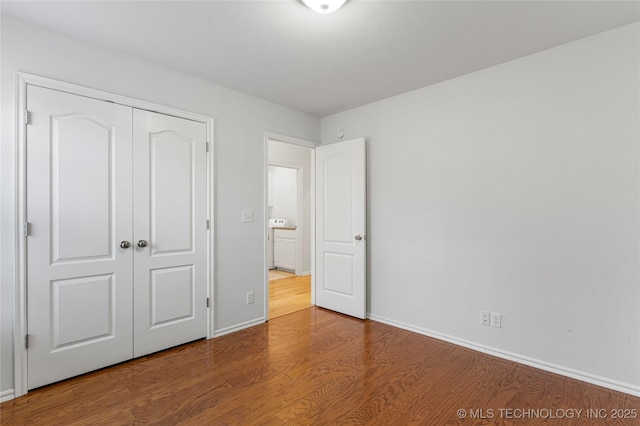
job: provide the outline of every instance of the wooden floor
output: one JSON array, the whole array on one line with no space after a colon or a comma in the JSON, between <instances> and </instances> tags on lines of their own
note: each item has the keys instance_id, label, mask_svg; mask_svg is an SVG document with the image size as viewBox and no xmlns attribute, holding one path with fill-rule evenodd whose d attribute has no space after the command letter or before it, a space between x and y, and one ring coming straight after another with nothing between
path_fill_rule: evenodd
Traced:
<instances>
[{"instance_id":1,"label":"wooden floor","mask_svg":"<svg viewBox=\"0 0 640 426\"><path fill-rule=\"evenodd\" d=\"M277 279L294 277L295 275L294 273L282 270L275 269L271 269L268 271L269 277L269 281L277 280Z\"/></svg>"},{"instance_id":2,"label":"wooden floor","mask_svg":"<svg viewBox=\"0 0 640 426\"><path fill-rule=\"evenodd\" d=\"M283 276L281 271L276 271L282 274L273 279L270 278L269 285L269 318L271 319L307 308L311 307L311 275L301 276L297 276L293 274L286 273ZM269 272L271 277L272 271Z\"/></svg>"},{"instance_id":3,"label":"wooden floor","mask_svg":"<svg viewBox=\"0 0 640 426\"><path fill-rule=\"evenodd\" d=\"M207 341L199 341L36 390L23 397L3 403L0 409L1 425L149 425L259 425L344 425L549 424L639 424L638 419L622 421L612 419L612 413L630 413L640 411L640 398L634 397L521 365L372 321L362 321L313 307L274 319L265 324ZM572 419L558 420L559 415L566 416L575 409Z\"/></svg>"}]
</instances>

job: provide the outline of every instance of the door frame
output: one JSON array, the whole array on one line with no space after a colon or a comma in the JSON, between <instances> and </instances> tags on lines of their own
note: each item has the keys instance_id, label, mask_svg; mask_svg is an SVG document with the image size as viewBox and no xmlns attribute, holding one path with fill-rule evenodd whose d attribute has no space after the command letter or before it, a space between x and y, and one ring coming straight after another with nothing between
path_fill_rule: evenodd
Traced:
<instances>
[{"instance_id":1,"label":"door frame","mask_svg":"<svg viewBox=\"0 0 640 426\"><path fill-rule=\"evenodd\" d=\"M268 206L269 180L269 165L282 166L297 169L297 181L300 182L301 169L288 165L276 163L270 163L269 158L269 140L291 144L291 145L305 147L310 149L311 159L311 167L310 174L311 178L310 187L311 192L310 197L310 228L311 284L311 304L315 306L315 192L315 148L321 144L307 140L266 131L264 135L264 183L263 206L263 217L264 229L263 233L264 283L264 315L265 321L269 321L269 289L268 246L269 242L267 238L268 232L268 221L269 217ZM298 262L298 255L300 248L296 245L296 262ZM296 233L298 238L301 233L301 228L299 227ZM297 190L300 191L301 189L299 184ZM300 199L298 204L303 203Z\"/></svg>"},{"instance_id":2,"label":"door frame","mask_svg":"<svg viewBox=\"0 0 640 426\"><path fill-rule=\"evenodd\" d=\"M207 311L207 339L213 338L214 322L214 276L213 272L214 262L214 219L213 215L215 198L212 192L214 185L213 155L214 139L214 119L211 117L141 100L31 74L20 72L16 72L16 113L17 155L16 170L17 180L16 191L17 199L16 230L14 244L17 254L15 263L13 328L14 376L14 398L27 394L27 350L25 346L25 339L27 332L27 294L26 271L27 261L25 232L27 224L26 219L26 175L27 163L26 158L27 86L31 85L119 104L134 108L157 112L206 124L208 148L207 153L207 217L210 224L207 237L207 296L211 302Z\"/></svg>"}]
</instances>

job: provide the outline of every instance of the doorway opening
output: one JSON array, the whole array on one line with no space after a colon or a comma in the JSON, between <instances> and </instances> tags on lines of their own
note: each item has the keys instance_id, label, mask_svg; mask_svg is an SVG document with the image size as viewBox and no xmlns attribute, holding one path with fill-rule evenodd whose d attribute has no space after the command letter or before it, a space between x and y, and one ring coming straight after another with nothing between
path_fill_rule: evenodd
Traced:
<instances>
[{"instance_id":1,"label":"doorway opening","mask_svg":"<svg viewBox=\"0 0 640 426\"><path fill-rule=\"evenodd\" d=\"M267 135L266 140L266 194L265 198L266 248L266 267L265 282L267 294L265 312L268 320L310 307L314 304L312 267L313 251L313 147L316 145L310 142L276 135Z\"/></svg>"}]
</instances>

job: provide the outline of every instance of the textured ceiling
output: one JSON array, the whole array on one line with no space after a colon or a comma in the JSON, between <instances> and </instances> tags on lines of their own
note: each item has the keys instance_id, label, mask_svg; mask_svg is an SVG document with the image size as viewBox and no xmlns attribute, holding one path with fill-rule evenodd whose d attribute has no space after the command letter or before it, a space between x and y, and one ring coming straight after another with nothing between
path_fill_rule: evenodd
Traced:
<instances>
[{"instance_id":1,"label":"textured ceiling","mask_svg":"<svg viewBox=\"0 0 640 426\"><path fill-rule=\"evenodd\" d=\"M0 3L3 13L64 34L109 48L302 111L321 117L468 73L640 20L640 1L385 1L350 0L337 12L327 15L317 15L297 0L225 1L4 1Z\"/></svg>"}]
</instances>

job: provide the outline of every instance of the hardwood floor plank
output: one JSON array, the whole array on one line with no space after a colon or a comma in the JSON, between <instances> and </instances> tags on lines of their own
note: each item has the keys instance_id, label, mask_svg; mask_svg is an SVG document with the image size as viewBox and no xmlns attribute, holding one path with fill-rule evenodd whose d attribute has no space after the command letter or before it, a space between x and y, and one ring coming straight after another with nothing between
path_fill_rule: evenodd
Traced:
<instances>
[{"instance_id":1,"label":"hardwood floor plank","mask_svg":"<svg viewBox=\"0 0 640 426\"><path fill-rule=\"evenodd\" d=\"M311 275L301 276L292 275L288 277L269 281L269 318L272 319L311 307Z\"/></svg>"},{"instance_id":2,"label":"hardwood floor plank","mask_svg":"<svg viewBox=\"0 0 640 426\"><path fill-rule=\"evenodd\" d=\"M304 425L369 424L373 425L520 424L554 424L558 422L542 418L515 419L500 415L500 410L529 409L585 410L580 418L573 419L569 424L639 424L638 419L622 422L607 418L586 418L586 410L640 409L640 398L595 386L511 362L372 321L363 321L314 307L274 319L265 324L207 341L198 341L35 390L23 397L3 403L0 407L1 425L204 425L280 425L287 424ZM465 409L468 417L457 416L460 409Z\"/></svg>"},{"instance_id":3,"label":"hardwood floor plank","mask_svg":"<svg viewBox=\"0 0 640 426\"><path fill-rule=\"evenodd\" d=\"M287 271L280 270L276 269L271 269L268 271L269 281L271 281L286 278L294 277L295 275L294 273Z\"/></svg>"}]
</instances>

